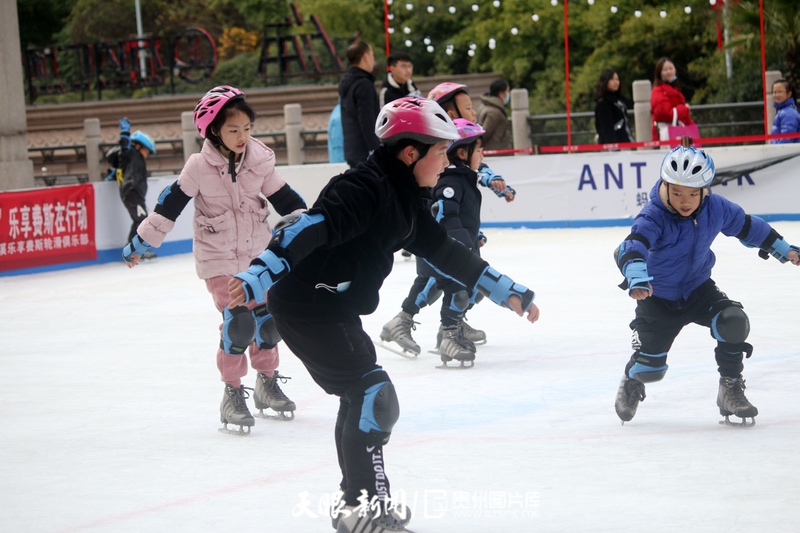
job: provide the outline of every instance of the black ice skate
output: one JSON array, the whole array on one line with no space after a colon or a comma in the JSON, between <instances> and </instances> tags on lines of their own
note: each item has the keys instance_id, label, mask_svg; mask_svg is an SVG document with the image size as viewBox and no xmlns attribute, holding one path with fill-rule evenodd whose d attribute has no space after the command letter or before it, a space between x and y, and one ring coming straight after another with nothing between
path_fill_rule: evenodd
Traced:
<instances>
[{"instance_id":1,"label":"black ice skate","mask_svg":"<svg viewBox=\"0 0 800 533\"><path fill-rule=\"evenodd\" d=\"M225 392L220 407L220 420L224 426L218 430L224 433L239 435L250 435L250 429L254 424L254 419L248 409L245 401L249 396L248 390L254 390L241 386L237 388L225 384ZM227 423L235 424L239 426L238 430L228 428Z\"/></svg>"},{"instance_id":2,"label":"black ice skate","mask_svg":"<svg viewBox=\"0 0 800 533\"><path fill-rule=\"evenodd\" d=\"M466 321L462 321L459 325L461 329L460 333L462 337L476 346L486 344L486 334L484 331L473 328L466 323ZM439 330L437 334L436 348L434 350L430 350L430 353L434 353L439 354L443 334L443 330L445 326L440 324Z\"/></svg>"},{"instance_id":3,"label":"black ice skate","mask_svg":"<svg viewBox=\"0 0 800 533\"><path fill-rule=\"evenodd\" d=\"M439 353L443 364L436 368L456 368L461 369L474 367L474 362L476 349L474 344L468 340L463 336L460 324L452 326L446 326L441 329L442 338L439 347ZM448 363L452 361L460 362L460 366L449 366Z\"/></svg>"},{"instance_id":4,"label":"black ice skate","mask_svg":"<svg viewBox=\"0 0 800 533\"><path fill-rule=\"evenodd\" d=\"M615 408L616 412L623 424L633 419L636 413L639 403L644 400L646 396L644 383L624 375L620 383L615 402Z\"/></svg>"},{"instance_id":5,"label":"black ice skate","mask_svg":"<svg viewBox=\"0 0 800 533\"><path fill-rule=\"evenodd\" d=\"M263 373L258 373L257 376L254 394L254 402L258 412L255 416L262 418L269 418L288 421L294 419L295 403L286 396L281 389L278 382L284 383L292 378L280 375L276 369L274 375L270 377ZM275 412L275 415L269 414L263 411L268 408Z\"/></svg>"},{"instance_id":6,"label":"black ice skate","mask_svg":"<svg viewBox=\"0 0 800 533\"><path fill-rule=\"evenodd\" d=\"M367 506L346 506L340 510L335 511L332 519L337 533L380 533L399 532L414 533L404 527L411 521L411 510L404 506L400 506L386 510L382 508L378 510L372 509Z\"/></svg>"},{"instance_id":7,"label":"black ice skate","mask_svg":"<svg viewBox=\"0 0 800 533\"><path fill-rule=\"evenodd\" d=\"M739 378L721 377L719 383L719 389L717 401L717 405L724 419L719 424L750 427L755 424L755 417L758 413L757 408L750 403L744 395L745 381L740 375ZM729 418L732 415L742 419L742 423L731 422Z\"/></svg>"},{"instance_id":8,"label":"black ice skate","mask_svg":"<svg viewBox=\"0 0 800 533\"><path fill-rule=\"evenodd\" d=\"M420 347L414 340L411 335L411 330L415 328L415 323L411 315L401 310L394 318L384 325L380 334L380 346L387 350L407 358L416 359L421 351ZM399 349L390 343L394 343L400 347Z\"/></svg>"}]
</instances>

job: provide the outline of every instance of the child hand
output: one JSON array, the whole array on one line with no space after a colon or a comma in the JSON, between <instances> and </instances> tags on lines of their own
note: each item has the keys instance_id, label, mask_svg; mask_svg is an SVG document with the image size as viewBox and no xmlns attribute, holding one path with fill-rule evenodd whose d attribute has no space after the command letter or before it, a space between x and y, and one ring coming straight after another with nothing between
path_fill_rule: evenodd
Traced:
<instances>
[{"instance_id":1,"label":"child hand","mask_svg":"<svg viewBox=\"0 0 800 533\"><path fill-rule=\"evenodd\" d=\"M791 263L796 266L800 266L800 255L797 251L793 250L791 250L787 255L788 258Z\"/></svg>"},{"instance_id":2,"label":"child hand","mask_svg":"<svg viewBox=\"0 0 800 533\"><path fill-rule=\"evenodd\" d=\"M229 280L228 287L229 291L230 303L228 304L230 308L236 307L244 304L246 299L245 291L243 287L243 280L234 277Z\"/></svg>"},{"instance_id":3,"label":"child hand","mask_svg":"<svg viewBox=\"0 0 800 533\"><path fill-rule=\"evenodd\" d=\"M508 307L519 316L523 316L524 314L522 307L522 301L520 297L515 295L511 295L508 300ZM532 303L528 310L526 318L529 322L533 323L537 321L539 317L539 310L535 303Z\"/></svg>"},{"instance_id":4,"label":"child hand","mask_svg":"<svg viewBox=\"0 0 800 533\"><path fill-rule=\"evenodd\" d=\"M648 283L648 289L641 288L637 288L630 291L630 297L636 300L643 300L652 295L652 286Z\"/></svg>"}]
</instances>

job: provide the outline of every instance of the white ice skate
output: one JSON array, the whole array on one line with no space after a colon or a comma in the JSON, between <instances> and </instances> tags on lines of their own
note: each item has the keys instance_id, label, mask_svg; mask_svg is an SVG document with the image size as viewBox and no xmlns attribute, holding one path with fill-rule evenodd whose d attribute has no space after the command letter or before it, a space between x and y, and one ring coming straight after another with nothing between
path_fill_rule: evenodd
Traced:
<instances>
[{"instance_id":1,"label":"white ice skate","mask_svg":"<svg viewBox=\"0 0 800 533\"><path fill-rule=\"evenodd\" d=\"M263 373L258 373L257 376L254 394L254 402L258 412L255 416L262 418L289 421L294 419L295 403L286 396L281 389L278 382L285 383L292 378L280 375L276 369L274 375L270 377ZM265 413L264 409L272 409L275 414Z\"/></svg>"},{"instance_id":2,"label":"white ice skate","mask_svg":"<svg viewBox=\"0 0 800 533\"><path fill-rule=\"evenodd\" d=\"M220 421L224 424L218 431L225 433L242 436L250 435L250 429L254 424L254 419L248 409L245 401L249 396L248 390L254 390L241 386L237 388L225 384L225 392L220 407ZM239 426L238 430L228 428L228 423L234 424Z\"/></svg>"}]
</instances>

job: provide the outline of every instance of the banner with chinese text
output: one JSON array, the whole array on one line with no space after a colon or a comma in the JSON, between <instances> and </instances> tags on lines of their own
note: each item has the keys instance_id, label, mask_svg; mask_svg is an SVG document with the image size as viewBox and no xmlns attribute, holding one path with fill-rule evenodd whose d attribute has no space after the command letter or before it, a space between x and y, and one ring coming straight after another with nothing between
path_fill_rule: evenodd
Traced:
<instances>
[{"instance_id":1,"label":"banner with chinese text","mask_svg":"<svg viewBox=\"0 0 800 533\"><path fill-rule=\"evenodd\" d=\"M14 270L54 264L96 259L94 189L90 183L79 185L0 193L0 271Z\"/></svg>"}]
</instances>

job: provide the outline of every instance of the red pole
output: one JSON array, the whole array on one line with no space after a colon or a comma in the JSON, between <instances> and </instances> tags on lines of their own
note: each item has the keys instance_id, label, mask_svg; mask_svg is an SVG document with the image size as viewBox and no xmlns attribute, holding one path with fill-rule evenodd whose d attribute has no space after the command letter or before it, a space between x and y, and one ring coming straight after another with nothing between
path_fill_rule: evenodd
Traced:
<instances>
[{"instance_id":1,"label":"red pole","mask_svg":"<svg viewBox=\"0 0 800 533\"><path fill-rule=\"evenodd\" d=\"M566 104L567 126L567 143L568 147L571 147L571 116L570 93L569 56L568 38L569 34L568 29L568 0L563 0L564 8L564 36L565 42L564 46L565 50L566 91Z\"/></svg>"},{"instance_id":2,"label":"red pole","mask_svg":"<svg viewBox=\"0 0 800 533\"><path fill-rule=\"evenodd\" d=\"M759 0L760 22L761 53L762 71L762 84L764 116L764 125L765 135L769 135L771 133L771 129L768 120L767 88L766 83L766 66L765 43L765 30L763 0Z\"/></svg>"},{"instance_id":3,"label":"red pole","mask_svg":"<svg viewBox=\"0 0 800 533\"><path fill-rule=\"evenodd\" d=\"M390 45L389 22L389 7L388 0L384 0L384 15L385 37L385 51L387 58L390 54Z\"/></svg>"}]
</instances>

